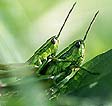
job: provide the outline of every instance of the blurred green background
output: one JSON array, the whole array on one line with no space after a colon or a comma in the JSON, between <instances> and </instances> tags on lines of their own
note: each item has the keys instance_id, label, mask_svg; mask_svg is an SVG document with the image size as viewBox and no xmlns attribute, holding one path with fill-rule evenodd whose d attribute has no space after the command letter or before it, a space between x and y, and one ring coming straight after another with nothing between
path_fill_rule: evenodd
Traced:
<instances>
[{"instance_id":1,"label":"blurred green background","mask_svg":"<svg viewBox=\"0 0 112 106\"><path fill-rule=\"evenodd\" d=\"M68 12L75 0L33 0L29 1L25 0L0 0L0 63L4 63L25 62L48 38L58 33L59 30ZM78 39L82 38L94 14L98 9L100 12L90 32L86 41L86 61L105 51L106 51L111 48L112 48L112 34L111 36L112 31L111 28L112 16L111 12L112 8L111 4L112 2L111 0L85 0L87 1L81 0L77 0L77 4L68 21L60 37L60 41L59 50L58 52L64 48L70 43L77 39Z\"/></svg>"},{"instance_id":2,"label":"blurred green background","mask_svg":"<svg viewBox=\"0 0 112 106\"><path fill-rule=\"evenodd\" d=\"M25 62L48 38L58 33L59 30L68 12L75 1L76 0L28 0L0 0L0 63L14 63ZM100 12L90 32L86 41L86 53L85 62L91 59L97 55L108 50L112 48L112 37L111 33L112 33L111 27L112 17L111 10L112 12L112 5L111 7L112 1L110 0L85 0L87 1L81 0L77 0L77 3L75 8L70 16L70 17L66 24L60 37L60 42L59 49L58 53L69 44L74 41L74 40L83 38L83 37L88 26L92 18L97 10L101 11ZM45 100L43 100L43 96L45 96L40 93L42 89L36 85L31 83L29 85L29 83L22 87L23 91L21 95L25 95L23 100L27 100L24 102L28 104L23 105L24 106L37 106L37 102L40 103L40 106L47 106L46 98ZM9 104L12 106L12 101L16 100L16 98L13 99L15 100L11 100ZM18 100L15 105L22 106L22 105L18 104Z\"/></svg>"}]
</instances>

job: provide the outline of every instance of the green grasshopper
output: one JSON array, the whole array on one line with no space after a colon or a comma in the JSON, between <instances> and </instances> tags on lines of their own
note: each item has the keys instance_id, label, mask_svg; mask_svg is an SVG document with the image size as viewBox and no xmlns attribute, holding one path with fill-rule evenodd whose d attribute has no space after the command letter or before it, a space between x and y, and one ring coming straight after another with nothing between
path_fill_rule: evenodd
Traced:
<instances>
[{"instance_id":1,"label":"green grasshopper","mask_svg":"<svg viewBox=\"0 0 112 106\"><path fill-rule=\"evenodd\" d=\"M76 2L75 2L67 15L62 26L61 27L57 35L53 36L46 41L34 54L31 58L26 61L24 65L24 63L22 64L10 64L4 65L6 64L0 64L0 70L9 70L10 69L17 68L21 66L22 67L25 65L29 66L27 65L29 65L33 67L35 66L36 69L34 70L38 70L38 73L40 69L41 71L41 67L44 67L44 64L47 63L48 59L48 57L54 57L56 54L58 48L59 42L59 37L69 17L76 4ZM3 75L3 71L2 71L2 75Z\"/></svg>"},{"instance_id":2,"label":"green grasshopper","mask_svg":"<svg viewBox=\"0 0 112 106\"><path fill-rule=\"evenodd\" d=\"M8 77L10 77L11 73L10 75L10 71L12 74L14 69L15 71L14 73L16 73L16 69L19 70L21 67L21 71L23 66L23 71L25 67L26 70L27 67L31 69L32 71L32 69L38 71L38 72L41 71L41 67L44 67L44 64L46 64L48 60L48 57L55 57L57 49L58 49L59 42L59 38L62 31L70 15L76 4L76 2L75 2L67 15L62 26L61 27L57 35L54 36L50 38L36 51L33 56L24 63L18 64L10 64L4 65L6 64L0 64L0 78L5 78L5 76ZM29 72L29 71L26 73L32 73L34 72ZM18 75L18 71L17 73L16 75Z\"/></svg>"},{"instance_id":3,"label":"green grasshopper","mask_svg":"<svg viewBox=\"0 0 112 106\"><path fill-rule=\"evenodd\" d=\"M97 11L94 16L85 34L83 39L77 40L72 43L67 47L63 50L50 61L43 69L40 74L45 75L50 75L53 80L56 84L54 84L60 88L64 86L64 84L65 84L77 73L80 68L87 72L95 75L99 74L97 73L93 73L81 67L81 65L84 59L85 49L85 41L87 37L89 31L92 25L95 20L96 17L99 12L100 11ZM52 88L52 90L56 88L54 87Z\"/></svg>"},{"instance_id":4,"label":"green grasshopper","mask_svg":"<svg viewBox=\"0 0 112 106\"><path fill-rule=\"evenodd\" d=\"M66 22L69 17L69 16L71 13L73 9L76 4L76 2L75 2L69 12L67 16L64 21L63 25L62 25L61 29L60 29L58 34L50 38L37 50L34 54L26 63L33 65L39 66L42 65L42 67L44 63L47 63L44 61L48 61L48 57L54 57L56 54L58 47L59 43L59 39L58 39L64 27Z\"/></svg>"}]
</instances>

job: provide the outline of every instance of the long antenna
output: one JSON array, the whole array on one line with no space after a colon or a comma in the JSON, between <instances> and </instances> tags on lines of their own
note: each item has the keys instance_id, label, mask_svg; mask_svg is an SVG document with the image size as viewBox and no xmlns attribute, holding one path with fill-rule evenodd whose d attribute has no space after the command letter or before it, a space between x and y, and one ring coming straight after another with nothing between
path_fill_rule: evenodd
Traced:
<instances>
[{"instance_id":1,"label":"long antenna","mask_svg":"<svg viewBox=\"0 0 112 106\"><path fill-rule=\"evenodd\" d=\"M91 29L91 27L96 18L97 14L98 16L99 11L99 9L95 14L87 30L84 36L83 40L84 42L86 38L90 29Z\"/></svg>"},{"instance_id":2,"label":"long antenna","mask_svg":"<svg viewBox=\"0 0 112 106\"><path fill-rule=\"evenodd\" d=\"M59 32L56 37L57 39L59 37L64 27L66 22L68 21L66 20L70 17L69 16L71 13L73 9L76 4L76 2L75 2L69 12L66 18L65 19L65 20L60 30L59 31Z\"/></svg>"}]
</instances>

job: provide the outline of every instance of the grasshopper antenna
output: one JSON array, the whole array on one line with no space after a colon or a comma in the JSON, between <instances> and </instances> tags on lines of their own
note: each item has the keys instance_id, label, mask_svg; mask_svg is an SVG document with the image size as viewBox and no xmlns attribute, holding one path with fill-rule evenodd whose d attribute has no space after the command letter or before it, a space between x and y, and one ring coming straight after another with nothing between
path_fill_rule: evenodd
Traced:
<instances>
[{"instance_id":1,"label":"grasshopper antenna","mask_svg":"<svg viewBox=\"0 0 112 106\"><path fill-rule=\"evenodd\" d=\"M65 19L65 20L60 30L59 31L58 35L55 37L58 38L59 37L64 27L66 22L68 21L66 20L70 17L69 16L71 13L76 4L76 2L75 2L69 12L66 18Z\"/></svg>"},{"instance_id":2,"label":"grasshopper antenna","mask_svg":"<svg viewBox=\"0 0 112 106\"><path fill-rule=\"evenodd\" d=\"M87 37L88 33L91 28L92 25L95 20L97 15L98 15L99 11L99 9L95 14L87 30L83 39L83 41L85 41Z\"/></svg>"}]
</instances>

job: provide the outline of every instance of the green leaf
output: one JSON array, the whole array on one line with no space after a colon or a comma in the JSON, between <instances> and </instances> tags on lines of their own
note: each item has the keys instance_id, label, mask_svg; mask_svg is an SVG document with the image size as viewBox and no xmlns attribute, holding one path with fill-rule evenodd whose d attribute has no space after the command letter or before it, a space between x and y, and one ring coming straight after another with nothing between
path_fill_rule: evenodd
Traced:
<instances>
[{"instance_id":1,"label":"green leaf","mask_svg":"<svg viewBox=\"0 0 112 106\"><path fill-rule=\"evenodd\" d=\"M89 88L94 88L91 84L95 83L93 84L97 83L96 87L97 86L101 86L99 85L103 86L102 85L104 86L105 85L104 89L105 87L106 89L106 86L112 85L112 83L111 85L112 81L109 79L111 79L112 69L112 49L104 53L97 56L83 65L82 67L85 67L88 71L100 73L100 75L92 75L88 73L89 74L87 74L83 77L84 79L82 83L84 83L81 85L89 85ZM101 84L102 83L104 84ZM104 95L104 92L103 93Z\"/></svg>"},{"instance_id":2,"label":"green leaf","mask_svg":"<svg viewBox=\"0 0 112 106\"><path fill-rule=\"evenodd\" d=\"M67 86L67 90L66 88L68 94L73 96L73 101L75 98L76 102L75 103L79 105L77 106L91 106L89 105L95 106L100 105L104 106L108 104L107 103L112 105L112 73L112 49L104 53L97 56L83 65L82 67L83 67L89 71L96 73L96 72L101 74L97 75L93 75L83 70L79 70L80 76L78 76L78 74L73 78L72 78L66 86ZM84 102L87 105L83 105ZM77 76L77 80L73 80L76 79Z\"/></svg>"}]
</instances>

